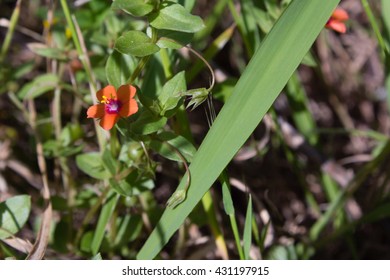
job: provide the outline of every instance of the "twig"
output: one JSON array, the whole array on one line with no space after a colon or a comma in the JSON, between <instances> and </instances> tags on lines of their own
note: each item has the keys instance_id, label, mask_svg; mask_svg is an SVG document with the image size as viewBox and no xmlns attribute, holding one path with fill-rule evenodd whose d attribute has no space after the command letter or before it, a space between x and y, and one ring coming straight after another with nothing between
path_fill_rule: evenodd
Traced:
<instances>
[{"instance_id":1,"label":"twig","mask_svg":"<svg viewBox=\"0 0 390 280\"><path fill-rule=\"evenodd\" d=\"M33 100L29 100L28 103L30 115L30 123L32 127L36 141L36 148L38 164L41 174L43 185L42 196L44 200L45 206L42 217L42 220L39 232L36 240L32 249L26 259L43 259L49 240L51 223L52 215L52 207L50 199L50 192L47 174L47 170L46 163L44 157L43 151L43 147L40 136L36 128L36 111L35 106Z\"/></svg>"}]
</instances>

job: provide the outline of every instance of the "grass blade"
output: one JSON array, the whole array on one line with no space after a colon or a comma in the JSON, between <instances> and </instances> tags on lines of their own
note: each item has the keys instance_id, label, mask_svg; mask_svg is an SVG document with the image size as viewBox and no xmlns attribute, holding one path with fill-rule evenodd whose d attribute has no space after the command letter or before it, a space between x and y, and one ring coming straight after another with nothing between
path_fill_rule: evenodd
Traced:
<instances>
[{"instance_id":1,"label":"grass blade","mask_svg":"<svg viewBox=\"0 0 390 280\"><path fill-rule=\"evenodd\" d=\"M233 93L221 111L195 156L190 168L192 179L186 200L175 208L167 208L157 225L137 256L138 259L152 259L157 255L210 187L259 123L287 82L311 46L340 0L333 0L326 1L318 0L294 0L287 8L263 42L251 60L235 88ZM186 178L180 182L178 189L183 189L186 185Z\"/></svg>"},{"instance_id":2,"label":"grass blade","mask_svg":"<svg viewBox=\"0 0 390 280\"><path fill-rule=\"evenodd\" d=\"M106 227L114 211L118 201L119 197L119 196L115 191L111 190L107 196L107 200L103 206L100 214L98 222L92 242L91 246L92 254L95 255L97 254L103 239Z\"/></svg>"},{"instance_id":3,"label":"grass blade","mask_svg":"<svg viewBox=\"0 0 390 280\"><path fill-rule=\"evenodd\" d=\"M250 246L251 248L252 240L252 219L253 215L252 210L252 198L253 197L249 196L249 200L247 208L246 216L245 220L245 224L243 236L243 244L245 260L249 260Z\"/></svg>"}]
</instances>

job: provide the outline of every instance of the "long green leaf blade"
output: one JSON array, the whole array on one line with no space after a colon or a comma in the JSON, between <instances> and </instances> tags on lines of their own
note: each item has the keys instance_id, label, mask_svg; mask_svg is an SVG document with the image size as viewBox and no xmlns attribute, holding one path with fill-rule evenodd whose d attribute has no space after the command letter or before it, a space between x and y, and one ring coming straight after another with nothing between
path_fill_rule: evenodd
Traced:
<instances>
[{"instance_id":1,"label":"long green leaf blade","mask_svg":"<svg viewBox=\"0 0 390 280\"><path fill-rule=\"evenodd\" d=\"M252 220L253 214L252 203L252 199L251 195L249 195L249 199L247 209L246 215L245 222L243 237L243 248L245 259L247 260L249 259L250 247L252 243Z\"/></svg>"},{"instance_id":2,"label":"long green leaf blade","mask_svg":"<svg viewBox=\"0 0 390 280\"><path fill-rule=\"evenodd\" d=\"M105 229L114 211L117 204L119 198L119 194L112 190L111 189L107 196L107 200L103 206L99 217L98 224L95 231L94 236L92 240L91 247L92 254L95 255L97 254L102 242L104 237Z\"/></svg>"},{"instance_id":3,"label":"long green leaf blade","mask_svg":"<svg viewBox=\"0 0 390 280\"><path fill-rule=\"evenodd\" d=\"M294 0L287 8L254 55L236 86L232 95L221 111L194 158L190 168L192 179L188 192L186 200L174 209L167 208L154 230L137 256L138 259L151 259L156 256L213 183L259 123L287 82L311 46L340 0ZM184 178L178 188L183 189L187 183Z\"/></svg>"}]
</instances>

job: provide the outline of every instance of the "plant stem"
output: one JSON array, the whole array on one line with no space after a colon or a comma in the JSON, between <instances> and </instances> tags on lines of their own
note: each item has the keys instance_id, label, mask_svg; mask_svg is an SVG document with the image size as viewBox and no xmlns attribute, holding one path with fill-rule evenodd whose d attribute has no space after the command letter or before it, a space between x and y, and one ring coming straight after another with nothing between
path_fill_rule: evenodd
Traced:
<instances>
[{"instance_id":1,"label":"plant stem","mask_svg":"<svg viewBox=\"0 0 390 280\"><path fill-rule=\"evenodd\" d=\"M49 241L51 225L52 215L52 209L50 191L49 186L49 182L47 174L47 168L44 156L43 149L42 141L36 126L36 112L35 105L33 100L28 101L29 109L29 122L34 133L35 138L36 142L36 148L38 164L42 179L43 184L42 197L44 201L45 205L42 216L42 219L39 231L36 240L32 249L28 254L27 259L43 259Z\"/></svg>"},{"instance_id":2,"label":"plant stem","mask_svg":"<svg viewBox=\"0 0 390 280\"><path fill-rule=\"evenodd\" d=\"M91 66L80 28L78 27L76 18L71 15L68 5L66 0L60 0L61 4L67 23L67 24L71 31L73 41L77 51L79 58L82 63L87 75L89 82L90 92L92 100L96 100L95 93L97 89L96 79L95 78ZM95 128L99 146L101 152L102 150L103 152L105 143L103 133L98 126L96 122L94 122Z\"/></svg>"},{"instance_id":3,"label":"plant stem","mask_svg":"<svg viewBox=\"0 0 390 280\"><path fill-rule=\"evenodd\" d=\"M369 20L375 34L377 38L379 44L384 54L390 55L389 50L386 45L381 32L377 23L375 17L369 4L367 0L361 0L362 4L362 5Z\"/></svg>"},{"instance_id":4,"label":"plant stem","mask_svg":"<svg viewBox=\"0 0 390 280\"><path fill-rule=\"evenodd\" d=\"M0 54L0 64L2 64L7 53L9 49L9 48L14 32L20 13L20 8L22 0L18 0L16 3L15 7L10 20L10 24L3 43L2 46Z\"/></svg>"}]
</instances>

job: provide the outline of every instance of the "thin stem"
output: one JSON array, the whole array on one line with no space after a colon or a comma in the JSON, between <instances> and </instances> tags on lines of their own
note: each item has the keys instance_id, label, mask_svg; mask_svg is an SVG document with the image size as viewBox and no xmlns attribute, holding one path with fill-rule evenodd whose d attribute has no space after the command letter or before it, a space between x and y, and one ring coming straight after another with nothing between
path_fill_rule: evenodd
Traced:
<instances>
[{"instance_id":1,"label":"thin stem","mask_svg":"<svg viewBox=\"0 0 390 280\"><path fill-rule=\"evenodd\" d=\"M204 62L204 63L208 68L210 72L212 80L211 78L211 80L210 87L206 90L209 92L211 92L215 84L215 76L214 72L212 68L205 58L199 53L190 47L188 46L183 46L195 55Z\"/></svg>"},{"instance_id":2,"label":"thin stem","mask_svg":"<svg viewBox=\"0 0 390 280\"><path fill-rule=\"evenodd\" d=\"M9 49L10 44L13 36L16 25L17 22L20 14L20 8L22 0L18 0L15 7L10 20L10 24L6 35L1 49L0 56L0 64L2 64L5 57Z\"/></svg>"},{"instance_id":3,"label":"thin stem","mask_svg":"<svg viewBox=\"0 0 390 280\"><path fill-rule=\"evenodd\" d=\"M332 201L327 210L320 219L317 220L310 230L310 239L314 241L318 239L319 235L324 228L328 223L336 212L342 207L347 199L352 196L354 192L358 189L367 178L372 173L382 164L384 160L388 158L390 154L390 140L386 144L379 155L374 159L365 165L357 174L354 178L343 191L339 193L337 197Z\"/></svg>"},{"instance_id":4,"label":"thin stem","mask_svg":"<svg viewBox=\"0 0 390 280\"><path fill-rule=\"evenodd\" d=\"M202 204L207 216L208 223L215 240L216 245L222 258L222 259L226 260L229 259L228 252L225 240L223 235L218 224L218 222L212 195L210 191L209 191L207 192L206 192L202 199Z\"/></svg>"},{"instance_id":5,"label":"thin stem","mask_svg":"<svg viewBox=\"0 0 390 280\"><path fill-rule=\"evenodd\" d=\"M86 47L83 38L81 31L78 25L75 17L71 15L68 5L66 0L60 0L61 5L67 22L67 24L71 31L73 41L77 51L79 58L82 63L87 75L89 82L90 92L92 100L96 100L95 94L97 87L96 80L93 74ZM99 125L94 121L95 129L98 140L100 151L103 151L105 142L103 133L98 126Z\"/></svg>"},{"instance_id":6,"label":"thin stem","mask_svg":"<svg viewBox=\"0 0 390 280\"><path fill-rule=\"evenodd\" d=\"M234 20L237 25L238 29L241 34L241 37L243 41L247 51L248 56L251 57L252 57L253 53L254 52L248 39L249 36L246 35L247 32L246 32L242 16L239 15L235 7L234 2L235 1L231 0L228 2L228 6L231 14Z\"/></svg>"},{"instance_id":7,"label":"thin stem","mask_svg":"<svg viewBox=\"0 0 390 280\"><path fill-rule=\"evenodd\" d=\"M182 162L185 168L187 173L188 173L186 185L184 189L186 191L187 191L190 185L191 179L191 174L189 168L189 167L186 160L182 154L176 147L172 145L168 142L165 143L171 148L169 149L171 149L178 155Z\"/></svg>"},{"instance_id":8,"label":"thin stem","mask_svg":"<svg viewBox=\"0 0 390 280\"><path fill-rule=\"evenodd\" d=\"M231 223L231 227L233 231L233 233L240 259L243 260L245 259L243 250L241 244L240 240L240 236L238 230L237 222L234 214L230 214L232 215L229 215L230 223Z\"/></svg>"},{"instance_id":9,"label":"thin stem","mask_svg":"<svg viewBox=\"0 0 390 280\"><path fill-rule=\"evenodd\" d=\"M148 62L151 56L150 55L148 56L142 57L134 71L131 76L126 82L126 84L133 84L133 83L137 78L140 74Z\"/></svg>"},{"instance_id":10,"label":"thin stem","mask_svg":"<svg viewBox=\"0 0 390 280\"><path fill-rule=\"evenodd\" d=\"M51 226L52 212L52 207L50 199L51 198L50 194L49 183L47 173L47 168L44 156L43 147L42 143L41 138L37 130L36 123L36 112L35 105L33 99L28 101L30 115L29 116L29 122L33 130L36 142L36 148L38 164L40 171L43 184L42 196L45 202L45 206L42 217L42 221L40 227L36 240L32 249L26 259L43 259L49 240Z\"/></svg>"},{"instance_id":11,"label":"thin stem","mask_svg":"<svg viewBox=\"0 0 390 280\"><path fill-rule=\"evenodd\" d=\"M376 36L379 44L384 54L390 55L389 50L386 45L383 38L382 34L377 23L375 19L375 17L369 4L367 0L361 0L362 4L363 7L368 18Z\"/></svg>"},{"instance_id":12,"label":"thin stem","mask_svg":"<svg viewBox=\"0 0 390 280\"><path fill-rule=\"evenodd\" d=\"M180 44L180 43L172 39L166 38L164 38L164 40L172 42L181 46L187 49L196 56L203 61L206 66L207 66L210 72L211 76L211 80L210 87L206 90L209 92L211 92L215 84L215 76L214 71L211 66L203 56L198 52L189 46Z\"/></svg>"},{"instance_id":13,"label":"thin stem","mask_svg":"<svg viewBox=\"0 0 390 280\"><path fill-rule=\"evenodd\" d=\"M171 66L169 55L167 49L161 49L160 51L161 61L162 59L162 64L164 71L164 72L166 79L170 79L173 75L172 71Z\"/></svg>"},{"instance_id":14,"label":"thin stem","mask_svg":"<svg viewBox=\"0 0 390 280\"><path fill-rule=\"evenodd\" d=\"M111 188L107 187L106 187L99 197L95 204L92 206L86 215L83 221L82 220L82 224L78 231L76 235L75 242L74 244L76 245L79 243L83 233L84 233L85 228L88 224L93 218L95 214L99 208L102 204L108 193Z\"/></svg>"}]
</instances>

